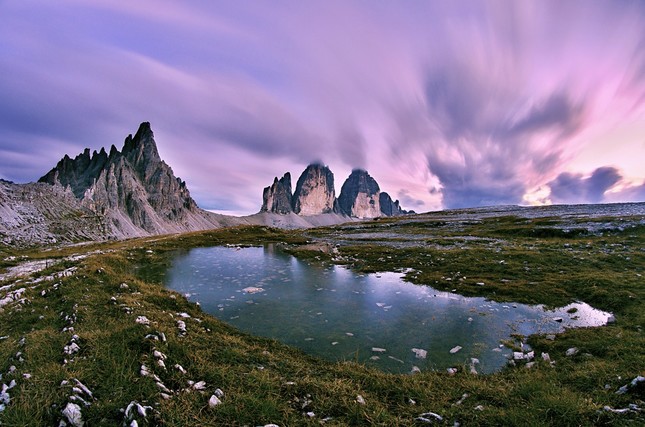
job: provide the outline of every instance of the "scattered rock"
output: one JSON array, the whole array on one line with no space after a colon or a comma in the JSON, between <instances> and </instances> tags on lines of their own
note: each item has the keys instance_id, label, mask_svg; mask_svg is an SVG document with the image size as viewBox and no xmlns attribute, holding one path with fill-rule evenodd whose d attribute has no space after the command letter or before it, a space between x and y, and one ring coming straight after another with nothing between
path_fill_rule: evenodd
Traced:
<instances>
[{"instance_id":1,"label":"scattered rock","mask_svg":"<svg viewBox=\"0 0 645 427\"><path fill-rule=\"evenodd\" d=\"M69 402L66 406L62 411L62 415L66 418L71 425L75 427L81 427L85 424L82 419L81 409L79 405Z\"/></svg>"},{"instance_id":2,"label":"scattered rock","mask_svg":"<svg viewBox=\"0 0 645 427\"><path fill-rule=\"evenodd\" d=\"M222 403L220 399L215 395L212 395L209 400L208 403L209 407L213 408L218 405Z\"/></svg>"},{"instance_id":3,"label":"scattered rock","mask_svg":"<svg viewBox=\"0 0 645 427\"><path fill-rule=\"evenodd\" d=\"M356 402L362 405L365 405L366 403L362 395L357 395L356 400Z\"/></svg>"},{"instance_id":4,"label":"scattered rock","mask_svg":"<svg viewBox=\"0 0 645 427\"><path fill-rule=\"evenodd\" d=\"M431 412L425 412L427 413L420 414L415 420L426 423L432 423L436 421L441 422L443 421L443 417L438 414Z\"/></svg>"},{"instance_id":5,"label":"scattered rock","mask_svg":"<svg viewBox=\"0 0 645 427\"><path fill-rule=\"evenodd\" d=\"M645 377L641 376L636 376L630 383L620 387L616 394L624 394L631 390L635 388L640 384L645 382Z\"/></svg>"},{"instance_id":6,"label":"scattered rock","mask_svg":"<svg viewBox=\"0 0 645 427\"><path fill-rule=\"evenodd\" d=\"M575 355L579 352L578 348L574 347L573 347L565 351L567 352L565 353L567 357L570 357Z\"/></svg>"},{"instance_id":7,"label":"scattered rock","mask_svg":"<svg viewBox=\"0 0 645 427\"><path fill-rule=\"evenodd\" d=\"M460 346L457 346L453 347L450 351L451 354L454 354L460 351L463 348Z\"/></svg>"},{"instance_id":8,"label":"scattered rock","mask_svg":"<svg viewBox=\"0 0 645 427\"><path fill-rule=\"evenodd\" d=\"M187 330L186 329L186 324L184 321L180 320L177 321L177 326L181 334L186 334Z\"/></svg>"},{"instance_id":9,"label":"scattered rock","mask_svg":"<svg viewBox=\"0 0 645 427\"><path fill-rule=\"evenodd\" d=\"M150 324L150 320L145 316L138 316L135 320L135 321L137 324L148 325Z\"/></svg>"},{"instance_id":10,"label":"scattered rock","mask_svg":"<svg viewBox=\"0 0 645 427\"><path fill-rule=\"evenodd\" d=\"M202 391L206 389L206 382L204 381L200 381L198 382L197 382L192 385L192 389L199 391Z\"/></svg>"}]
</instances>

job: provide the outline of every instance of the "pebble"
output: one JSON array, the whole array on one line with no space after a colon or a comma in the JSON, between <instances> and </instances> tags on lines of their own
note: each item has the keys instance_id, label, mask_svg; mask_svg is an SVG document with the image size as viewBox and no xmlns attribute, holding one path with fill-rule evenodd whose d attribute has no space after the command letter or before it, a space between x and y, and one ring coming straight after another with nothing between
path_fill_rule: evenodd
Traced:
<instances>
[{"instance_id":1,"label":"pebble","mask_svg":"<svg viewBox=\"0 0 645 427\"><path fill-rule=\"evenodd\" d=\"M443 422L443 417L438 414L431 412L427 412L422 414L421 414L415 419L418 421L428 423L432 423L435 421Z\"/></svg>"},{"instance_id":2,"label":"pebble","mask_svg":"<svg viewBox=\"0 0 645 427\"><path fill-rule=\"evenodd\" d=\"M362 395L357 395L356 400L356 402L362 405L364 405L366 404L365 400Z\"/></svg>"},{"instance_id":3,"label":"pebble","mask_svg":"<svg viewBox=\"0 0 645 427\"><path fill-rule=\"evenodd\" d=\"M135 320L135 321L137 324L148 325L150 324L150 320L145 316L138 316Z\"/></svg>"},{"instance_id":4,"label":"pebble","mask_svg":"<svg viewBox=\"0 0 645 427\"><path fill-rule=\"evenodd\" d=\"M417 358L421 359L425 359L427 356L427 350L415 348L412 348L412 352L414 352L416 357Z\"/></svg>"},{"instance_id":5,"label":"pebble","mask_svg":"<svg viewBox=\"0 0 645 427\"><path fill-rule=\"evenodd\" d=\"M82 419L81 409L79 405L69 402L66 406L62 411L62 415L66 418L71 425L75 427L81 427L85 424Z\"/></svg>"},{"instance_id":6,"label":"pebble","mask_svg":"<svg viewBox=\"0 0 645 427\"><path fill-rule=\"evenodd\" d=\"M213 408L218 405L222 403L220 399L215 395L212 395L209 400L208 403L209 407Z\"/></svg>"},{"instance_id":7,"label":"pebble","mask_svg":"<svg viewBox=\"0 0 645 427\"><path fill-rule=\"evenodd\" d=\"M463 348L460 346L457 346L453 347L450 351L451 354L454 354L460 351Z\"/></svg>"},{"instance_id":8,"label":"pebble","mask_svg":"<svg viewBox=\"0 0 645 427\"><path fill-rule=\"evenodd\" d=\"M567 349L565 354L569 357L577 354L579 350L575 347L574 347Z\"/></svg>"}]
</instances>

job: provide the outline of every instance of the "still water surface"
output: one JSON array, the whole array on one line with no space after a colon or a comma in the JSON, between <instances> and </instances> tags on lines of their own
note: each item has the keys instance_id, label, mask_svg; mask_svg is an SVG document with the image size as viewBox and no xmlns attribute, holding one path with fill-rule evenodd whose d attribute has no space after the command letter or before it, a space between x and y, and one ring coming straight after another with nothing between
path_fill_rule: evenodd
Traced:
<instances>
[{"instance_id":1,"label":"still water surface","mask_svg":"<svg viewBox=\"0 0 645 427\"><path fill-rule=\"evenodd\" d=\"M552 333L562 331L564 327L598 326L606 324L609 314L596 310L584 303L577 303L550 312L539 306L494 302L481 298L466 297L404 282L400 273L356 274L343 267L308 263L283 252L271 244L264 247L237 248L223 247L197 248L176 254L169 269L164 274L167 287L188 296L189 300L199 302L203 310L236 327L251 334L273 338L317 356L332 360L354 360L390 372L409 373L415 366L422 370L446 368L471 364L471 358L479 359L477 370L484 373L494 372L505 365L511 349L500 346L500 340L509 339L514 334ZM566 313L571 308L577 308L576 313ZM450 353L457 346L462 347L458 352Z\"/></svg>"}]
</instances>

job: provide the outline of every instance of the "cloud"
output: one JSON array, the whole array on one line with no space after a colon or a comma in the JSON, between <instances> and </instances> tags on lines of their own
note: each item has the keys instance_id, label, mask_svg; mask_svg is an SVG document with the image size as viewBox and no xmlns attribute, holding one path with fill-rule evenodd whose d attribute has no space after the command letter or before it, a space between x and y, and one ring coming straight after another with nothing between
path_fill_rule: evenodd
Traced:
<instances>
[{"instance_id":1,"label":"cloud","mask_svg":"<svg viewBox=\"0 0 645 427\"><path fill-rule=\"evenodd\" d=\"M402 208L407 210L420 208L426 205L426 204L423 200L417 199L411 196L409 191L404 189L397 192L397 196L399 201Z\"/></svg>"},{"instance_id":2,"label":"cloud","mask_svg":"<svg viewBox=\"0 0 645 427\"><path fill-rule=\"evenodd\" d=\"M580 203L599 203L605 201L605 195L608 190L621 181L622 177L618 170L613 167L602 167L593 171L590 176L585 177L581 174L563 173L559 174L555 179L547 184L551 191L550 198L553 203L563 204Z\"/></svg>"},{"instance_id":3,"label":"cloud","mask_svg":"<svg viewBox=\"0 0 645 427\"><path fill-rule=\"evenodd\" d=\"M410 204L451 207L521 202L526 194L571 170L592 170L604 165L601 155L581 167L578 153L586 148L590 154L614 150L613 138L604 138L606 129L623 129L622 135L633 133L642 119L645 94L645 9L641 1L618 5L614 2L464 2L442 1L408 4L345 2L315 2L247 3L142 1L131 4L101 1L62 0L55 2L0 2L0 40L5 54L0 55L0 175L18 181L35 180L65 155L119 143L144 120L152 123L162 156L187 183L200 206L257 210L262 188L287 169L296 174L313 159L321 159L335 171L365 168L390 190L410 189ZM643 145L605 161L627 170L626 164L645 154ZM599 175L592 187L602 189L612 176ZM633 165L629 183L645 179ZM587 192L590 201L610 194Z\"/></svg>"}]
</instances>

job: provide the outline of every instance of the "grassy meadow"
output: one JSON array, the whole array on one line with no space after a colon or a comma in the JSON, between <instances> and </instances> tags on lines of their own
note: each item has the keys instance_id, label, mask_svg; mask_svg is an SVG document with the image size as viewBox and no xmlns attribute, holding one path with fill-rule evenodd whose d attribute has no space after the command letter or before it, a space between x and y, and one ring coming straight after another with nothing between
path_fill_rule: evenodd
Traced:
<instances>
[{"instance_id":1,"label":"grassy meadow","mask_svg":"<svg viewBox=\"0 0 645 427\"><path fill-rule=\"evenodd\" d=\"M645 382L640 382L623 393L616 392L645 371L645 227L641 218L562 219L545 217L492 216L476 219L427 214L408 218L394 218L307 230L288 231L261 227L247 227L65 247L24 249L0 248L0 273L27 261L48 260L44 269L21 277L6 277L0 281L0 299L11 293L15 297L0 308L0 384L16 384L4 392L10 397L0 415L2 426L58 425L61 419L72 425L62 411L78 406L83 425L131 425L200 426L244 425L315 426L375 425L390 426L442 425L519 425L524 426L645 425ZM164 265L174 250L217 245L255 245L279 241L286 251L312 262L341 264L360 272L403 271L410 282L470 296L484 296L492 300L558 306L581 300L615 315L615 321L605 327L569 330L554 337L538 336L520 337L508 347L524 341L537 355L530 369L522 362L491 375L472 375L465 365L452 375L445 371L400 375L388 374L351 362L334 363L314 358L274 340L250 336L202 312L199 306L138 274L139 266ZM546 352L554 364L540 358ZM574 347L576 354L565 356Z\"/></svg>"}]
</instances>

